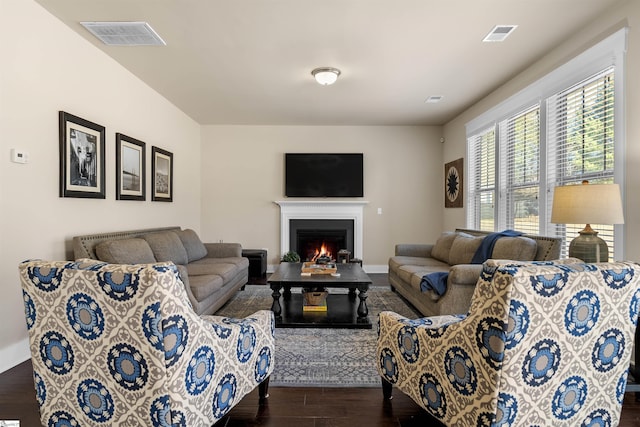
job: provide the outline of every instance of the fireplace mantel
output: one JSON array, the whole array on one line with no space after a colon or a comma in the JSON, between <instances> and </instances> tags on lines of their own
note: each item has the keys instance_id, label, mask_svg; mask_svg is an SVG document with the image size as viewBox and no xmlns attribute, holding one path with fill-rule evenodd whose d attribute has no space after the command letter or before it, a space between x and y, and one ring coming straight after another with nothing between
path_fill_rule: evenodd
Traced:
<instances>
[{"instance_id":1,"label":"fireplace mantel","mask_svg":"<svg viewBox=\"0 0 640 427\"><path fill-rule=\"evenodd\" d=\"M366 201L330 201L326 200L318 201L311 201L307 200L303 201L290 201L276 201L273 202L280 206L281 251L281 255L289 251L290 247L289 243L290 223L290 219L350 219L354 221L354 258L363 258L363 213L364 207L370 202Z\"/></svg>"}]
</instances>

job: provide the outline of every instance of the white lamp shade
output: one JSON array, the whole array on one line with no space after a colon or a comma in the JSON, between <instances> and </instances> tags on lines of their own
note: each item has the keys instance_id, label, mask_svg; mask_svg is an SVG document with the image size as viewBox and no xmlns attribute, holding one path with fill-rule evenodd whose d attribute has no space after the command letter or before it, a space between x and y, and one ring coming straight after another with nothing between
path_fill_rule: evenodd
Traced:
<instances>
[{"instance_id":1,"label":"white lamp shade","mask_svg":"<svg viewBox=\"0 0 640 427\"><path fill-rule=\"evenodd\" d=\"M318 68L314 69L311 73L314 77L317 82L322 85L330 85L336 82L337 79L340 74L340 70L335 68L325 67L323 68Z\"/></svg>"},{"instance_id":2,"label":"white lamp shade","mask_svg":"<svg viewBox=\"0 0 640 427\"><path fill-rule=\"evenodd\" d=\"M583 184L555 187L554 192L551 220L552 223L569 224L624 224L624 219L619 184Z\"/></svg>"}]
</instances>

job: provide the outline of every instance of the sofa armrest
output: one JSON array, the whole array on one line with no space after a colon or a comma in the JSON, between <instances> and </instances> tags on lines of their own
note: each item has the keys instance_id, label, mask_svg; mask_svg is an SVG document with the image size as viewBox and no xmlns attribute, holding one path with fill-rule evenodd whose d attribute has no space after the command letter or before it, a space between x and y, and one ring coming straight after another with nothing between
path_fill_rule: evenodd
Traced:
<instances>
[{"instance_id":1,"label":"sofa armrest","mask_svg":"<svg viewBox=\"0 0 640 427\"><path fill-rule=\"evenodd\" d=\"M207 250L207 258L221 258L242 257L242 248L241 244L237 243L204 243L205 247Z\"/></svg>"},{"instance_id":2,"label":"sofa armrest","mask_svg":"<svg viewBox=\"0 0 640 427\"><path fill-rule=\"evenodd\" d=\"M449 273L448 282L448 286L463 285L475 286L481 274L483 266L482 264L459 264L451 267Z\"/></svg>"},{"instance_id":3,"label":"sofa armrest","mask_svg":"<svg viewBox=\"0 0 640 427\"><path fill-rule=\"evenodd\" d=\"M434 246L433 244L399 244L395 246L395 256L403 256L420 257L427 258L431 257L431 252Z\"/></svg>"}]
</instances>

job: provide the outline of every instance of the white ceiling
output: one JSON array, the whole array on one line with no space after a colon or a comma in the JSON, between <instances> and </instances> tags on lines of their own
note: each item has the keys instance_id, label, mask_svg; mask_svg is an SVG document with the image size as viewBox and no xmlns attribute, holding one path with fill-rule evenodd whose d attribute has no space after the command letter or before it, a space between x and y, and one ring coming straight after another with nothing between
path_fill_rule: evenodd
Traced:
<instances>
[{"instance_id":1,"label":"white ceiling","mask_svg":"<svg viewBox=\"0 0 640 427\"><path fill-rule=\"evenodd\" d=\"M619 0L220 0L36 0L60 20L119 62L200 124L345 125L435 125L444 124L525 68ZM80 21L147 21L168 44L163 47L106 47L80 25ZM311 78L311 69L324 66L340 68L342 74L333 86L320 86ZM511 36L501 43L481 43L494 25L519 25ZM429 96L444 96L438 104L424 103Z\"/></svg>"}]
</instances>

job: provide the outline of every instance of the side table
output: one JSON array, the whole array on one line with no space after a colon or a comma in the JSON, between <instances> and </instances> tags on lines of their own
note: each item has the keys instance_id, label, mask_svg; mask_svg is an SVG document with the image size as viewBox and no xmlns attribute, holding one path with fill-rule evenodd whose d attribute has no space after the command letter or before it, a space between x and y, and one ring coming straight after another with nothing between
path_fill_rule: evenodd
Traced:
<instances>
[{"instance_id":1,"label":"side table","mask_svg":"<svg viewBox=\"0 0 640 427\"><path fill-rule=\"evenodd\" d=\"M253 277L260 278L266 277L267 265L267 251L262 249L242 249L242 256L249 259L249 277Z\"/></svg>"}]
</instances>

